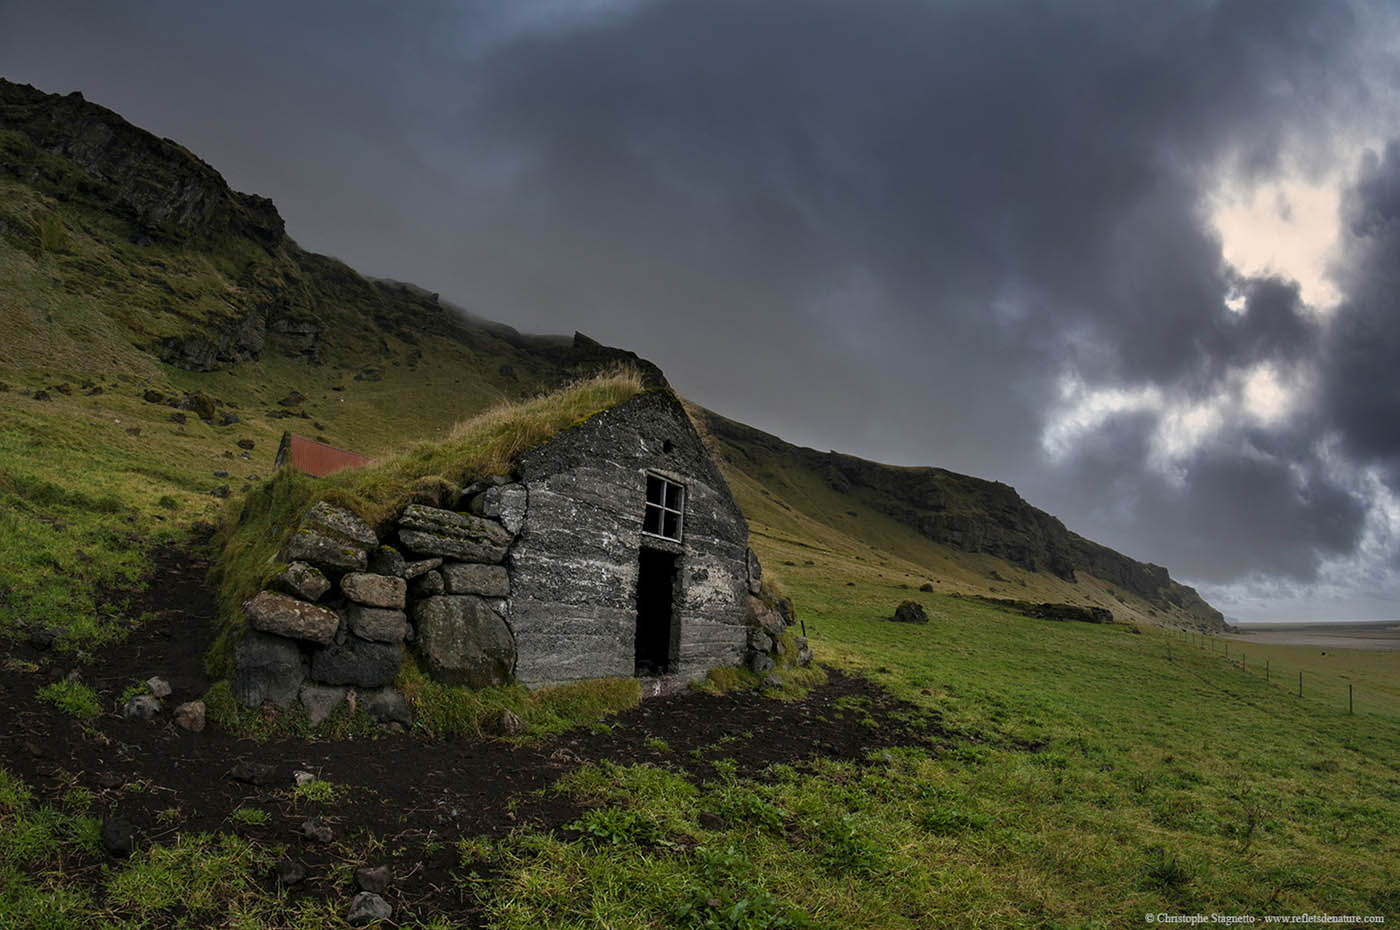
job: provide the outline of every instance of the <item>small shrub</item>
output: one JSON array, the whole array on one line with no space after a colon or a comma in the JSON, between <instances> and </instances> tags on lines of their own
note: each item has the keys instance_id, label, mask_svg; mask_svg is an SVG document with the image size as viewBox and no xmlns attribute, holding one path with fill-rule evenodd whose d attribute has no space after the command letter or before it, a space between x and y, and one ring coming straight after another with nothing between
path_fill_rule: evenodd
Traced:
<instances>
[{"instance_id":1,"label":"small shrub","mask_svg":"<svg viewBox=\"0 0 1400 930\"><path fill-rule=\"evenodd\" d=\"M1163 846L1153 846L1147 849L1147 860L1143 870L1143 883L1149 888L1168 893L1181 891L1192 882L1193 877L1189 869L1179 861L1176 855L1168 852Z\"/></svg>"},{"instance_id":2,"label":"small shrub","mask_svg":"<svg viewBox=\"0 0 1400 930\"><path fill-rule=\"evenodd\" d=\"M93 719L101 714L101 706L95 689L76 681L59 681L45 686L37 691L36 696L53 704L66 714L85 721Z\"/></svg>"},{"instance_id":3,"label":"small shrub","mask_svg":"<svg viewBox=\"0 0 1400 930\"><path fill-rule=\"evenodd\" d=\"M872 873L877 872L883 858L882 850L858 827L850 815L844 815L838 820L828 821L818 827L817 834L822 843L821 859L830 870L839 873L849 872Z\"/></svg>"},{"instance_id":4,"label":"small shrub","mask_svg":"<svg viewBox=\"0 0 1400 930\"><path fill-rule=\"evenodd\" d=\"M567 825L568 829L576 830L599 845L624 846L671 846L656 823L642 813L635 811L605 808L587 811L581 818Z\"/></svg>"},{"instance_id":5,"label":"small shrub","mask_svg":"<svg viewBox=\"0 0 1400 930\"><path fill-rule=\"evenodd\" d=\"M291 793L294 800L318 804L330 803L336 800L344 791L343 787L322 779L316 779L293 787Z\"/></svg>"},{"instance_id":6,"label":"small shrub","mask_svg":"<svg viewBox=\"0 0 1400 930\"><path fill-rule=\"evenodd\" d=\"M251 826L257 826L265 824L270 820L270 815L261 808L238 808L230 815L231 819L238 823Z\"/></svg>"}]
</instances>

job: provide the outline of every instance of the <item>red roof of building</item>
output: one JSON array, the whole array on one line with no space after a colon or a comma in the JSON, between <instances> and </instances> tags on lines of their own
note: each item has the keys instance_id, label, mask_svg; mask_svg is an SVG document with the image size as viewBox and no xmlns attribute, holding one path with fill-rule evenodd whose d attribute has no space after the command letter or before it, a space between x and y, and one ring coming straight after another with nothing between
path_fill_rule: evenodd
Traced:
<instances>
[{"instance_id":1,"label":"red roof of building","mask_svg":"<svg viewBox=\"0 0 1400 930\"><path fill-rule=\"evenodd\" d=\"M370 458L288 432L283 435L275 463L278 468L288 465L314 477L322 477L347 468L361 467L371 462Z\"/></svg>"}]
</instances>

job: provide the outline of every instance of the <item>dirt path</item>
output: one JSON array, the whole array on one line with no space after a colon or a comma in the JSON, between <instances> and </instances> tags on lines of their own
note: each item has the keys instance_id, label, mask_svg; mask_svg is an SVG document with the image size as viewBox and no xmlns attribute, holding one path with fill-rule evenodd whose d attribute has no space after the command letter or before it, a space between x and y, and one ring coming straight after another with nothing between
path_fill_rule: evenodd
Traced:
<instances>
[{"instance_id":1,"label":"dirt path","mask_svg":"<svg viewBox=\"0 0 1400 930\"><path fill-rule=\"evenodd\" d=\"M756 775L770 765L826 757L858 759L885 746L927 744L947 736L928 713L896 700L864 679L836 674L801 701L783 702L750 693L715 696L686 693L654 700L609 720L612 728L578 728L552 739L521 745L491 740L441 741L408 734L345 742L268 741L260 744L213 729L190 734L171 724L168 710L205 692L202 657L209 641L213 599L198 582L207 567L199 557L173 550L159 553L157 573L133 612L154 612L155 618L79 673L102 694L108 713L85 726L33 696L39 686L70 671L59 656L14 643L0 664L0 765L22 777L43 801L59 799L77 786L94 793L94 813L131 821L139 843L173 843L181 833L226 831L268 843L285 843L311 874L299 894L336 894L329 881L316 881L340 863L365 864L371 836L396 851L395 911L462 910L451 881L457 838L478 835L500 836L522 825L547 832L570 822L581 812L571 801L541 790L579 765L600 760L667 766L699 781L712 775L715 760L733 758L741 774ZM112 710L125 687L154 675L168 679L175 691L154 723L123 719ZM349 789L332 803L319 805L295 801L289 793L298 769ZM334 838L329 845L304 839L299 826L313 815L331 827ZM271 767L259 785L232 777L237 766L249 762ZM271 815L265 824L249 825L229 819L235 810L255 807Z\"/></svg>"}]
</instances>

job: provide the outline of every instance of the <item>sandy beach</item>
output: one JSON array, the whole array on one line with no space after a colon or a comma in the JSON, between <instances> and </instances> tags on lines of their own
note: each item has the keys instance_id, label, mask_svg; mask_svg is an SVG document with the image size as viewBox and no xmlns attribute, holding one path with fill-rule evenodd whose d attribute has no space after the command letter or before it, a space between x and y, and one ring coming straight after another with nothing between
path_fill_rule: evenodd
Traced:
<instances>
[{"instance_id":1,"label":"sandy beach","mask_svg":"<svg viewBox=\"0 0 1400 930\"><path fill-rule=\"evenodd\" d=\"M1265 644L1307 646L1328 649L1346 649L1382 652L1400 652L1400 622L1388 621L1361 623L1238 624L1238 634L1228 634L1225 638Z\"/></svg>"}]
</instances>

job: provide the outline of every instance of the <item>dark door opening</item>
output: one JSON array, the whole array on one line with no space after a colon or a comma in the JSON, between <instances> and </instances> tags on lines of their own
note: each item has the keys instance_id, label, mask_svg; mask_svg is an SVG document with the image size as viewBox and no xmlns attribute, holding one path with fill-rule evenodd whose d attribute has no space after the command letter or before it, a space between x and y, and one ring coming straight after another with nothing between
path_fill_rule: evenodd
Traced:
<instances>
[{"instance_id":1,"label":"dark door opening","mask_svg":"<svg viewBox=\"0 0 1400 930\"><path fill-rule=\"evenodd\" d=\"M637 677L645 677L666 674L674 670L678 649L678 639L674 605L677 571L677 555L646 548L640 550L640 559L637 589L637 624L635 642L635 664Z\"/></svg>"}]
</instances>

